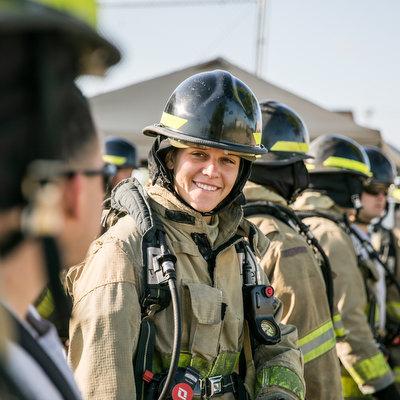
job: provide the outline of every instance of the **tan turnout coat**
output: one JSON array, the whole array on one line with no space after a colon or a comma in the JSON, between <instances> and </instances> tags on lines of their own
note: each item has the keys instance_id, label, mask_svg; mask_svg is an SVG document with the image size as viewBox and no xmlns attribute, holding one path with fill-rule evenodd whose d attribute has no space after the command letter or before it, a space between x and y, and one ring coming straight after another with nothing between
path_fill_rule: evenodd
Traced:
<instances>
[{"instance_id":1,"label":"tan turnout coat","mask_svg":"<svg viewBox=\"0 0 400 400\"><path fill-rule=\"evenodd\" d=\"M305 364L305 377L308 400L330 400L342 398L339 363L335 347L336 343L334 329L327 299L325 285L317 256L302 235L277 218L267 214L260 214L249 217L250 221L256 225L266 236L270 242L268 249L261 262L263 268L275 290L275 294L283 302L283 309L282 322L294 325L298 328L299 342L303 353ZM285 199L267 188L254 183L250 182L245 185L244 193L247 201L267 201L287 207Z\"/></svg>"},{"instance_id":2,"label":"tan turnout coat","mask_svg":"<svg viewBox=\"0 0 400 400\"><path fill-rule=\"evenodd\" d=\"M344 328L348 331L345 340L337 342L337 352L342 365L342 382L345 398L361 398L363 394L373 393L384 388L393 382L393 375L373 336L366 317L367 304L366 289L363 276L359 266L351 238L338 224L326 218L318 217L311 217L304 220L317 238L330 259L332 269L336 276L334 282L335 303L342 317ZM328 212L337 217L342 215L342 210L327 196L319 192L306 191L295 201L294 208L302 210L313 210Z\"/></svg>"},{"instance_id":3,"label":"tan turnout coat","mask_svg":"<svg viewBox=\"0 0 400 400\"><path fill-rule=\"evenodd\" d=\"M71 269L67 278L69 292L73 299L73 316L70 326L70 342L69 361L85 398L101 399L136 399L132 360L135 355L141 318L139 300L142 290L141 241L133 218L128 215L123 217L103 235L93 243L85 262ZM241 268L233 242L216 256L213 282L210 276L207 264L191 236L192 233L209 233L209 229L201 215L179 202L170 192L158 186L147 188L152 210L164 224L168 245L177 258L177 282L181 303L183 327L180 366L191 365L198 369L203 377L228 374L238 369L238 358L243 346L244 335ZM274 346L258 346L254 359L256 373L247 380L249 390L261 398L274 391L283 391L293 399L304 399L303 368L301 354L296 344L297 338L296 327L282 325L282 342ZM163 371L168 368L172 347L173 319L171 306L155 315L155 324L157 329L155 362ZM247 236L250 226L242 217L242 211L237 205L219 214L218 234L213 245L213 250L223 245L236 234ZM263 235L256 235L255 243L259 256L264 253L268 245ZM184 222L177 222L167 215L176 210L189 218ZM282 310L280 305L275 312L278 320ZM226 311L222 320L222 305L226 303Z\"/></svg>"}]
</instances>

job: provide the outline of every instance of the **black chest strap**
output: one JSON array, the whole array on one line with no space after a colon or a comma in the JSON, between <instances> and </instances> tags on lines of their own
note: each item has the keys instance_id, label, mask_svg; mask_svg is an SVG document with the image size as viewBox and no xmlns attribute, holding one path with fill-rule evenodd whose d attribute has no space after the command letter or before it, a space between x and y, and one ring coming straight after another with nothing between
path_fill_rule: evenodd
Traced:
<instances>
[{"instance_id":1,"label":"black chest strap","mask_svg":"<svg viewBox=\"0 0 400 400\"><path fill-rule=\"evenodd\" d=\"M301 218L297 216L295 212L288 208L268 201L258 201L256 202L248 202L243 208L245 217L260 214L266 214L276 218L303 236L314 251L314 252L319 254L321 258L320 266L325 285L327 298L331 316L333 317L334 288L331 268L329 260L318 241L312 233L307 225L302 222Z\"/></svg>"}]
</instances>

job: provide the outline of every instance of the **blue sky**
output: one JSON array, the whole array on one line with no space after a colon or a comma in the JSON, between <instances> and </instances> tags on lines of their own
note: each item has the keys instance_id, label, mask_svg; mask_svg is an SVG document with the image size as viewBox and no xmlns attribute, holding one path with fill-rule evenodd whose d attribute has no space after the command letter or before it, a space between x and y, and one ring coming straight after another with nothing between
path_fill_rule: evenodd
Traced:
<instances>
[{"instance_id":1,"label":"blue sky","mask_svg":"<svg viewBox=\"0 0 400 400\"><path fill-rule=\"evenodd\" d=\"M266 43L264 47L262 77L277 85L294 92L328 109L352 109L355 113L356 121L367 126L380 129L388 142L400 147L400 135L397 130L400 123L400 22L400 0L382 0L378 2L371 0L267 0L267 10ZM99 24L101 31L119 45L124 55L123 62L113 69L106 78L86 78L79 81L86 94L94 94L142 80L220 56L252 72L255 67L256 3L238 3L226 1L224 5L208 5L169 7L113 7L106 4L129 3L130 0L102 0L100 5ZM131 0L134 5L138 0Z\"/></svg>"}]
</instances>

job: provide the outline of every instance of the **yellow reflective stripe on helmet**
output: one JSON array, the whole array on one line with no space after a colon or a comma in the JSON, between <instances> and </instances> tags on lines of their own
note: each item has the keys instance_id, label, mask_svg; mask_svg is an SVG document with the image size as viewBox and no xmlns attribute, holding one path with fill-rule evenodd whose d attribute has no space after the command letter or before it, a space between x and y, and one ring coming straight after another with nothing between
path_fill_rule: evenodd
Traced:
<instances>
[{"instance_id":1,"label":"yellow reflective stripe on helmet","mask_svg":"<svg viewBox=\"0 0 400 400\"><path fill-rule=\"evenodd\" d=\"M392 372L382 353L379 353L369 358L367 358L355 364L351 367L348 367L348 371L351 375L358 385L363 385L368 382L382 377Z\"/></svg>"},{"instance_id":2,"label":"yellow reflective stripe on helmet","mask_svg":"<svg viewBox=\"0 0 400 400\"><path fill-rule=\"evenodd\" d=\"M260 145L261 143L262 133L260 132L253 132L254 139L257 145Z\"/></svg>"},{"instance_id":3,"label":"yellow reflective stripe on helmet","mask_svg":"<svg viewBox=\"0 0 400 400\"><path fill-rule=\"evenodd\" d=\"M343 323L341 316L339 313L338 313L333 316L333 324L336 337L337 339L342 338L346 336L347 335L347 331L344 326Z\"/></svg>"},{"instance_id":4,"label":"yellow reflective stripe on helmet","mask_svg":"<svg viewBox=\"0 0 400 400\"><path fill-rule=\"evenodd\" d=\"M391 301L386 303L387 308L386 306L387 313L390 317L398 321L400 321L400 302Z\"/></svg>"},{"instance_id":5,"label":"yellow reflective stripe on helmet","mask_svg":"<svg viewBox=\"0 0 400 400\"><path fill-rule=\"evenodd\" d=\"M103 155L103 160L104 162L118 166L120 166L126 163L127 159L126 157L110 155Z\"/></svg>"},{"instance_id":6,"label":"yellow reflective stripe on helmet","mask_svg":"<svg viewBox=\"0 0 400 400\"><path fill-rule=\"evenodd\" d=\"M160 124L161 124L172 129L176 130L180 128L188 122L188 120L165 112L163 112L160 122Z\"/></svg>"},{"instance_id":7,"label":"yellow reflective stripe on helmet","mask_svg":"<svg viewBox=\"0 0 400 400\"><path fill-rule=\"evenodd\" d=\"M359 172L369 177L373 175L372 174L367 164L365 164L359 161L347 159L347 158L331 156L326 159L323 163L324 166L329 167L334 167L351 170L354 171Z\"/></svg>"},{"instance_id":8,"label":"yellow reflective stripe on helmet","mask_svg":"<svg viewBox=\"0 0 400 400\"><path fill-rule=\"evenodd\" d=\"M265 367L258 371L256 378L255 398L258 394L263 388L271 386L276 386L292 392L296 395L298 399L304 400L305 396L305 389L303 385L302 381L298 375L293 371L288 368L281 366L272 366L268 367Z\"/></svg>"},{"instance_id":9,"label":"yellow reflective stripe on helmet","mask_svg":"<svg viewBox=\"0 0 400 400\"><path fill-rule=\"evenodd\" d=\"M36 307L36 308L38 312L43 318L47 319L51 317L55 310L54 300L52 295L49 289L47 289L45 295L40 302Z\"/></svg>"},{"instance_id":10,"label":"yellow reflective stripe on helmet","mask_svg":"<svg viewBox=\"0 0 400 400\"><path fill-rule=\"evenodd\" d=\"M303 153L307 153L309 149L309 145L307 143L303 143L286 141L278 141L272 146L270 150L272 151L293 152Z\"/></svg>"},{"instance_id":11,"label":"yellow reflective stripe on helmet","mask_svg":"<svg viewBox=\"0 0 400 400\"><path fill-rule=\"evenodd\" d=\"M335 336L333 328L333 324L331 320L329 320L316 329L311 332L298 340L298 344L303 354L304 358L304 362L306 363L324 354L334 348L336 343Z\"/></svg>"},{"instance_id":12,"label":"yellow reflective stripe on helmet","mask_svg":"<svg viewBox=\"0 0 400 400\"><path fill-rule=\"evenodd\" d=\"M95 0L34 0L43 4L71 14L76 17L82 20L94 28L96 27L97 23L97 8Z\"/></svg>"}]
</instances>

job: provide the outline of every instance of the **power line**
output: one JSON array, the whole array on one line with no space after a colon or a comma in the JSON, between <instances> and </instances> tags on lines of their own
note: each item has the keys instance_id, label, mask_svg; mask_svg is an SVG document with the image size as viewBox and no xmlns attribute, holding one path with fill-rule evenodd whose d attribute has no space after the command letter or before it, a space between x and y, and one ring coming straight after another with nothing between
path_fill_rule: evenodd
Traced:
<instances>
[{"instance_id":1,"label":"power line","mask_svg":"<svg viewBox=\"0 0 400 400\"><path fill-rule=\"evenodd\" d=\"M182 0L168 0L166 1L112 1L114 2L99 1L97 2L100 7L105 8L146 8L169 7L183 7L211 5L227 5L257 3L257 0L198 0L194 1Z\"/></svg>"}]
</instances>

